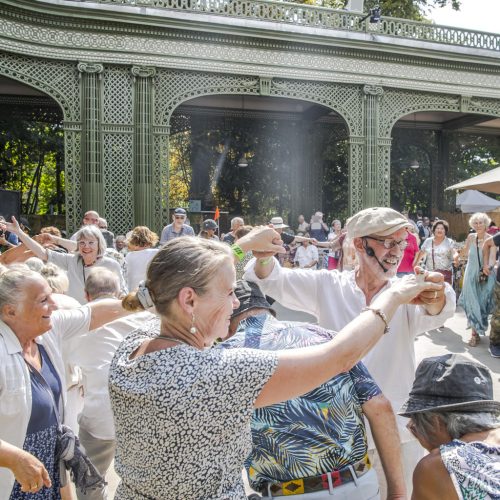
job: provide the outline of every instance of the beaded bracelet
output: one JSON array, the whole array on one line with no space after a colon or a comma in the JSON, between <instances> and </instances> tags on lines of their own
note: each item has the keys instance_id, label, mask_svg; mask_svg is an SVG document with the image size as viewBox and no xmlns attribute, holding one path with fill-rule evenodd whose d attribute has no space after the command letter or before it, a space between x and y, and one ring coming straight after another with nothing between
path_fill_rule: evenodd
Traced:
<instances>
[{"instance_id":1,"label":"beaded bracelet","mask_svg":"<svg viewBox=\"0 0 500 500\"><path fill-rule=\"evenodd\" d=\"M385 325L384 331L383 333L384 335L388 333L390 331L389 324L386 314L380 309L371 307L366 307L360 312L371 311L381 318Z\"/></svg>"}]
</instances>

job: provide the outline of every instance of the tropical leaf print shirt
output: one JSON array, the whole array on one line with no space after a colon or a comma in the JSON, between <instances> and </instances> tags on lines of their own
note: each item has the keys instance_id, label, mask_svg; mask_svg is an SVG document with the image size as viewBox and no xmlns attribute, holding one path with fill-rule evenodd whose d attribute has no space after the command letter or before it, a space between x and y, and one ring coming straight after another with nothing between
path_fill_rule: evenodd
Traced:
<instances>
[{"instance_id":1,"label":"tropical leaf print shirt","mask_svg":"<svg viewBox=\"0 0 500 500\"><path fill-rule=\"evenodd\" d=\"M249 476L251 486L258 491L265 481L287 481L299 478L314 476L351 464L363 458L367 451L367 442L362 410L362 405L381 392L363 364L359 363L348 372L340 374L318 388L298 398L263 408L254 411L252 421L252 451L245 463ZM331 340L334 334L318 326L300 323L278 321L268 313L247 318L241 322L238 332L229 340L218 346L223 348L242 347L264 350L277 350L311 346Z\"/></svg>"}]
</instances>

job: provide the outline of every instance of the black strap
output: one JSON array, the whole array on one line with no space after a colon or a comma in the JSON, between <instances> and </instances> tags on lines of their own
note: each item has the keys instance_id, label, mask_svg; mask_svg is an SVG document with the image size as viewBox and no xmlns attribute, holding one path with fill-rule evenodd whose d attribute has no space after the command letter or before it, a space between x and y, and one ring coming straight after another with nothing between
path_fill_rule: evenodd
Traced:
<instances>
[{"instance_id":1,"label":"black strap","mask_svg":"<svg viewBox=\"0 0 500 500\"><path fill-rule=\"evenodd\" d=\"M479 268L482 269L481 261L480 256L479 250L478 237L476 233L476 248L478 260Z\"/></svg>"}]
</instances>

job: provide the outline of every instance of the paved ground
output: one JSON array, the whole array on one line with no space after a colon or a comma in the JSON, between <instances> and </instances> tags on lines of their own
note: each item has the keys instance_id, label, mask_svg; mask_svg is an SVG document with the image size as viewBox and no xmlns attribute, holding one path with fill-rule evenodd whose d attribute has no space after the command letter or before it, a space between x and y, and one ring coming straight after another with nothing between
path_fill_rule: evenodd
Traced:
<instances>
[{"instance_id":1,"label":"paved ground","mask_svg":"<svg viewBox=\"0 0 500 500\"><path fill-rule=\"evenodd\" d=\"M492 371L495 399L500 401L500 359L495 359L491 357L488 351L488 338L483 338L479 345L473 348L467 345L467 341L470 336L470 330L466 330L466 321L465 316L462 310L458 309L453 318L447 321L443 328L432 331L418 337L415 346L417 362L426 357L439 355L451 352L460 353L477 360L486 365ZM314 317L296 311L292 311L283 307L279 304L275 303L273 306L277 313L278 319L285 319L295 321L306 321L315 322ZM112 499L119 480L116 474L110 474L108 478L110 493L110 499Z\"/></svg>"}]
</instances>

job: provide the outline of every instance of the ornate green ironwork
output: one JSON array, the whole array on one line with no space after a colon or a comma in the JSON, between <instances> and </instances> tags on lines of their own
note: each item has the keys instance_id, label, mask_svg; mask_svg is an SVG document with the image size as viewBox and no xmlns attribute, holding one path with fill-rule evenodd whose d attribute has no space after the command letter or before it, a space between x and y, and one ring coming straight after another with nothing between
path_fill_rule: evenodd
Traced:
<instances>
[{"instance_id":1,"label":"ornate green ironwork","mask_svg":"<svg viewBox=\"0 0 500 500\"><path fill-rule=\"evenodd\" d=\"M483 49L496 51L500 51L500 35L496 34L394 18L384 17L377 23L371 23L363 14L314 6L267 0L79 0L85 2L129 6L148 7L159 9L198 13L273 22L304 27L341 30L355 33L374 32L381 35L449 45Z\"/></svg>"},{"instance_id":2,"label":"ornate green ironwork","mask_svg":"<svg viewBox=\"0 0 500 500\"><path fill-rule=\"evenodd\" d=\"M115 232L127 231L136 224L146 224L158 231L168 219L168 145L172 117L177 108L194 97L214 95L245 95L290 98L316 103L335 111L345 121L349 148L349 210L353 212L371 204L390 204L390 156L392 128L403 116L422 111L439 111L471 113L500 117L500 35L489 34L387 18L376 24L360 23L358 14L310 6L260 0L105 0L74 3L19 0L0 0L0 74L35 88L54 99L60 107L64 118L67 230L77 229L85 208L103 210ZM294 192L297 197L308 196L319 209L317 173L314 169L313 180ZM240 19L229 32L221 17ZM193 18L204 21L193 31ZM447 45L465 48L452 51ZM295 166L290 176L299 176ZM250 23L255 31L248 36ZM283 24L295 27L285 31ZM332 38L343 43L330 44Z\"/></svg>"}]
</instances>

